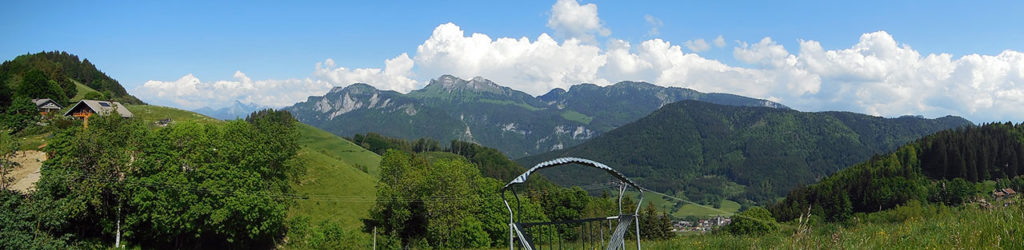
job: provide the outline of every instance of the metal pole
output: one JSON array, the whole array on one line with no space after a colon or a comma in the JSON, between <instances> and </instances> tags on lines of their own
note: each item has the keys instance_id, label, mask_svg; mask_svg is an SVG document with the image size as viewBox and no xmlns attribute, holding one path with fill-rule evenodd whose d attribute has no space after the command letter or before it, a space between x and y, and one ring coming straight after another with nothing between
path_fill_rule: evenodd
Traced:
<instances>
[{"instance_id":1,"label":"metal pole","mask_svg":"<svg viewBox=\"0 0 1024 250\"><path fill-rule=\"evenodd\" d=\"M639 210L642 203L644 197L643 194L643 190L638 188L639 196L639 197L636 209L634 212L634 215L636 227L636 236L637 250L641 249L640 241L639 216Z\"/></svg>"}]
</instances>

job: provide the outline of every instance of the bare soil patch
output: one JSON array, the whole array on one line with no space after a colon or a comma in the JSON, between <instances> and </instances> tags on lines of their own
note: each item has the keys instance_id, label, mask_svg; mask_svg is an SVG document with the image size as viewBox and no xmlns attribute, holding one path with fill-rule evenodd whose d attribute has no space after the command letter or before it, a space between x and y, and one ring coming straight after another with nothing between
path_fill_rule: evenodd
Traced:
<instances>
[{"instance_id":1,"label":"bare soil patch","mask_svg":"<svg viewBox=\"0 0 1024 250\"><path fill-rule=\"evenodd\" d=\"M35 183L40 179L40 169L43 161L44 161L48 158L44 152L33 150L26 150L22 151L17 151L14 161L19 163L21 165L12 171L11 176L14 177L14 183L10 189L19 191L25 193L35 188Z\"/></svg>"}]
</instances>

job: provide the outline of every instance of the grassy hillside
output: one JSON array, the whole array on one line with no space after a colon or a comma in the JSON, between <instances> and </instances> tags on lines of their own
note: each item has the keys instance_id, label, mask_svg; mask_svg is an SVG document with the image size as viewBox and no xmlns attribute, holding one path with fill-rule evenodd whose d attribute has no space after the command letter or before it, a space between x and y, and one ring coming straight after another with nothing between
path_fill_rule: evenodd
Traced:
<instances>
[{"instance_id":1,"label":"grassy hillside","mask_svg":"<svg viewBox=\"0 0 1024 250\"><path fill-rule=\"evenodd\" d=\"M740 204L734 201L728 200L722 200L718 209L714 209L707 206L700 206L692 204L685 204L671 214L677 218L684 218L688 216L695 216L699 218L704 218L718 216L731 216L741 208Z\"/></svg>"},{"instance_id":2,"label":"grassy hillside","mask_svg":"<svg viewBox=\"0 0 1024 250\"><path fill-rule=\"evenodd\" d=\"M290 217L308 216L313 225L318 225L321 221L330 220L340 223L346 232L358 231L363 226L359 219L367 217L369 209L374 205L376 192L376 176L379 172L379 156L344 139L304 124L299 124L299 143L302 147L297 157L301 164L306 165L306 174L293 186L294 192L303 198L296 200L289 213ZM361 171L359 166L365 166L368 172Z\"/></svg>"},{"instance_id":3,"label":"grassy hillside","mask_svg":"<svg viewBox=\"0 0 1024 250\"><path fill-rule=\"evenodd\" d=\"M191 121L202 123L218 123L222 121L203 115L194 112L168 107L148 105L140 105L124 104L133 114L138 119L140 119L149 124L153 124L157 121L164 119L170 118L172 122Z\"/></svg>"},{"instance_id":4,"label":"grassy hillside","mask_svg":"<svg viewBox=\"0 0 1024 250\"><path fill-rule=\"evenodd\" d=\"M92 88L77 81L72 80L75 84L76 89L77 91L75 96L70 99L70 103L72 103L68 105L72 105L83 99L85 99L86 94L91 93L98 93L100 92Z\"/></svg>"},{"instance_id":5,"label":"grassy hillside","mask_svg":"<svg viewBox=\"0 0 1024 250\"><path fill-rule=\"evenodd\" d=\"M353 143L347 140L330 133L308 125L300 123L298 127L300 135L298 143L308 148L338 161L344 162L354 167L361 169L365 167L365 172L374 177L379 176L380 168L379 170L380 156Z\"/></svg>"},{"instance_id":6,"label":"grassy hillside","mask_svg":"<svg viewBox=\"0 0 1024 250\"><path fill-rule=\"evenodd\" d=\"M1024 224L1020 223L1024 208L1018 196L1009 206L986 209L974 204L951 208L943 206L912 204L891 210L859 216L857 220L846 223L826 223L803 225L792 223L784 224L781 231L765 235L747 236L738 236L725 233L677 237L670 240L654 242L643 242L645 248L656 249L854 249L1012 249L1024 246L1024 237L1020 237L1024 229Z\"/></svg>"}]
</instances>

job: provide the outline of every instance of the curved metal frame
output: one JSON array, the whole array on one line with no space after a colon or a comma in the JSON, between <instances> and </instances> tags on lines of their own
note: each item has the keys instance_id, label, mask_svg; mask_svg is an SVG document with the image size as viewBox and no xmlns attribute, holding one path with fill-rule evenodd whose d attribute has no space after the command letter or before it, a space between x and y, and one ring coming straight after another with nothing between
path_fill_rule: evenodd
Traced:
<instances>
[{"instance_id":1,"label":"curved metal frame","mask_svg":"<svg viewBox=\"0 0 1024 250\"><path fill-rule=\"evenodd\" d=\"M514 239L517 234L522 238L522 233L516 225L516 215L513 211L505 195L507 191L511 190L516 199L517 209L521 212L521 203L518 196L513 187L517 184L523 184L531 174L541 169L546 168L570 164L578 164L603 170L624 183L636 189L640 193L635 210L632 215L636 231L637 249L641 248L640 241L639 218L639 210L643 200L643 189L624 175L602 163L586 159L571 157L564 157L540 163L531 168L511 181L502 188L500 193L504 203L510 214L510 219L509 223L510 231L510 249L514 249ZM627 186L619 186L619 193L618 201L619 209L619 215L605 218L602 219L618 219L627 214L622 214L622 199ZM520 240L523 247L527 249L532 249L532 246L524 240ZM609 245L606 249L615 249L619 247L624 248L624 243L618 246Z\"/></svg>"}]
</instances>

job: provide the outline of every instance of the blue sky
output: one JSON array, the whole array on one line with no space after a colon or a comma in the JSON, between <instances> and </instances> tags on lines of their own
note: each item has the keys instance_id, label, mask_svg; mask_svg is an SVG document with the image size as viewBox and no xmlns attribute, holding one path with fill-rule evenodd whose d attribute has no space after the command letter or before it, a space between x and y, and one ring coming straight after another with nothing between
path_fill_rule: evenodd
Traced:
<instances>
[{"instance_id":1,"label":"blue sky","mask_svg":"<svg viewBox=\"0 0 1024 250\"><path fill-rule=\"evenodd\" d=\"M827 1L747 2L729 1L566 1L498 1L220 2L192 1L72 2L26 1L5 2L0 10L0 60L45 50L64 50L89 59L135 94L150 103L187 108L226 105L234 100L284 106L324 92L332 86L344 86L357 81L404 92L419 87L443 73L468 78L478 75L537 96L552 88L583 82L609 84L624 80L639 80L712 92L727 92L775 100L805 111L843 110L887 116L921 114L931 117L949 114L965 116L975 121L1022 120L1024 113L1005 110L1024 103L1020 53L1024 48L1024 3L1012 1L945 2L862 1L838 3ZM501 43L500 38L521 39L526 41ZM544 45L542 36L548 36L555 46ZM498 55L502 62L480 62ZM471 39L476 32L490 40Z\"/></svg>"}]
</instances>

